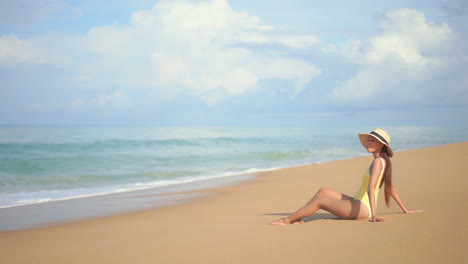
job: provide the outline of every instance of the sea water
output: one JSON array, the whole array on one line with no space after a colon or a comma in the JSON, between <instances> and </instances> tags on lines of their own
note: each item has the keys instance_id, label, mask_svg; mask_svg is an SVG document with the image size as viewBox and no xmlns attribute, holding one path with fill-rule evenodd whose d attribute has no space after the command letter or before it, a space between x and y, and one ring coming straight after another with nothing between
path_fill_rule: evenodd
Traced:
<instances>
[{"instance_id":1,"label":"sea water","mask_svg":"<svg viewBox=\"0 0 468 264\"><path fill-rule=\"evenodd\" d=\"M359 142L357 132L371 132L373 127L112 127L0 127L0 209L47 202L65 200L168 186L184 183L189 185L205 179L229 177L242 174L368 155ZM410 127L384 127L392 136L392 145L395 151L414 149L452 143L468 141L468 134L464 127Z\"/></svg>"}]
</instances>

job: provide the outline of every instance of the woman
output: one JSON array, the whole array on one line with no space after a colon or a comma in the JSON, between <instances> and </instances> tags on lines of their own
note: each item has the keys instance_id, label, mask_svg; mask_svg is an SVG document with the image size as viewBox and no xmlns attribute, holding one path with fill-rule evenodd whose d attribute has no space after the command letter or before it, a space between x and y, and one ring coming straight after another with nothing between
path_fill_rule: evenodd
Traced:
<instances>
[{"instance_id":1,"label":"woman","mask_svg":"<svg viewBox=\"0 0 468 264\"><path fill-rule=\"evenodd\" d=\"M422 210L410 210L405 207L400 198L396 189L392 183L392 167L390 159L393 155L393 151L389 144L391 139L387 132L381 129L376 129L368 134L359 134L361 144L366 148L368 152L373 154L374 159L369 168L364 174L362 186L354 197L351 197L326 188L321 188L312 198L307 204L291 215L285 218L282 218L271 223L273 225L286 225L296 223L300 223L302 218L312 215L319 209L325 210L343 219L371 219L372 222L382 222L385 220L377 216L377 198L381 187L385 184L385 200L388 207L391 195L405 213L409 213L422 212Z\"/></svg>"}]
</instances>

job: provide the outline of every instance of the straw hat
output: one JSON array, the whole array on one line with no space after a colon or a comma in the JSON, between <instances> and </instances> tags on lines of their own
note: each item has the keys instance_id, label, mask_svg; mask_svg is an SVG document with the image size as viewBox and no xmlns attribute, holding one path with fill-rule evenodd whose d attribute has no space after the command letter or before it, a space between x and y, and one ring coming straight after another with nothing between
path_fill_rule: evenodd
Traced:
<instances>
[{"instance_id":1,"label":"straw hat","mask_svg":"<svg viewBox=\"0 0 468 264\"><path fill-rule=\"evenodd\" d=\"M387 153L389 157L393 157L393 151L390 145L389 145L391 141L391 137L389 135L386 131L382 129L376 128L368 134L364 133L359 133L359 135L360 141L364 148L367 148L367 140L368 136L371 136L375 138L382 143L387 147Z\"/></svg>"}]
</instances>

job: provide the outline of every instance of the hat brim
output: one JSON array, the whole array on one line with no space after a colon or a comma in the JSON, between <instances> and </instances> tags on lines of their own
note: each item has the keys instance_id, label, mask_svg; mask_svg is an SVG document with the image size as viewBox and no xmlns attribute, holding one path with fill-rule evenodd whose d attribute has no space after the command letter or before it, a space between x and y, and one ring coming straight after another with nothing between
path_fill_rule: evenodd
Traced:
<instances>
[{"instance_id":1,"label":"hat brim","mask_svg":"<svg viewBox=\"0 0 468 264\"><path fill-rule=\"evenodd\" d=\"M368 136L371 136L376 139L387 147L387 153L389 157L392 157L393 155L393 150L391 146L387 144L377 137L371 134L365 133L359 133L359 138L361 143L363 147L367 149L367 140Z\"/></svg>"}]
</instances>

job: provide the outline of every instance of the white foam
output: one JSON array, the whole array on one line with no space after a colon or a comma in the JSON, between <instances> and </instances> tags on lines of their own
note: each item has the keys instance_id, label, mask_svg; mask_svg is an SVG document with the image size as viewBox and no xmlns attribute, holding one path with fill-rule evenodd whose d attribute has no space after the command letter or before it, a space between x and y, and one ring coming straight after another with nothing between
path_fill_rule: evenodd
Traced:
<instances>
[{"instance_id":1,"label":"white foam","mask_svg":"<svg viewBox=\"0 0 468 264\"><path fill-rule=\"evenodd\" d=\"M136 191L145 190L154 188L170 186L180 184L187 184L205 180L216 179L263 172L277 170L285 167L276 167L274 168L261 169L253 168L238 172L227 172L209 176L189 177L181 178L172 180L168 180L148 182L144 182L130 183L125 185L91 188L87 188L63 190L55 190L31 192L25 192L6 194L0 194L0 208L8 208L58 201L86 198L114 194Z\"/></svg>"}]
</instances>

